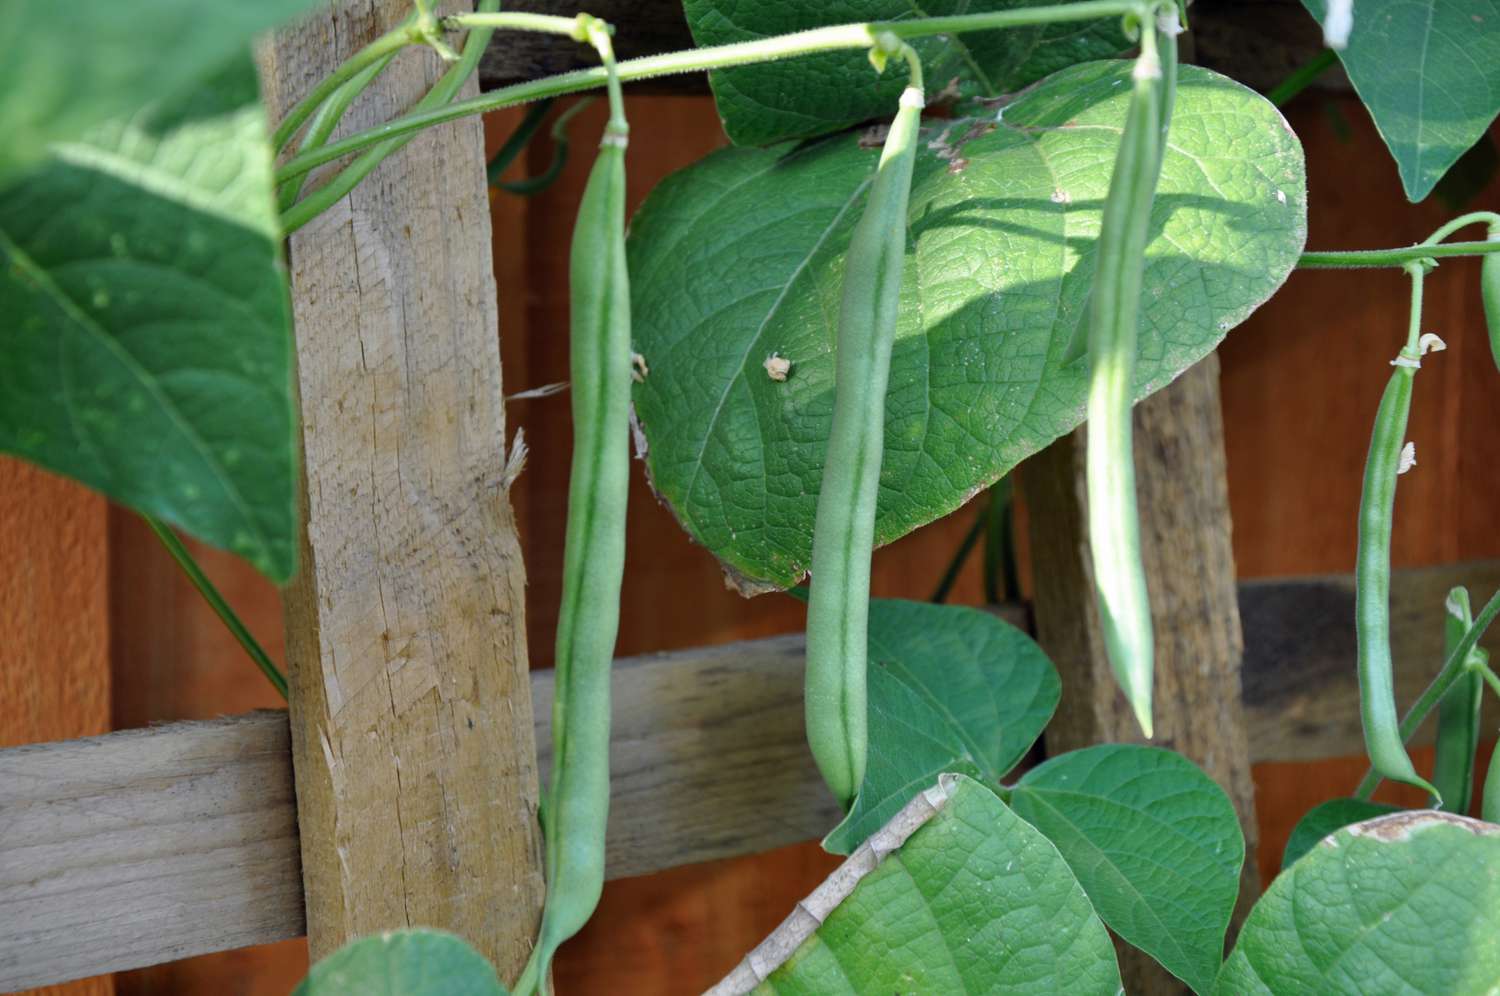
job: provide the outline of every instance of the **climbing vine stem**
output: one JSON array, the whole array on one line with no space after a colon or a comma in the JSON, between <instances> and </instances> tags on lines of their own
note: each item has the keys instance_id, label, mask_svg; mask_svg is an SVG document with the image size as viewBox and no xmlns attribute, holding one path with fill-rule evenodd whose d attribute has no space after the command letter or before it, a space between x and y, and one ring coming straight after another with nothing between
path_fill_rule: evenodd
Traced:
<instances>
[{"instance_id":1,"label":"climbing vine stem","mask_svg":"<svg viewBox=\"0 0 1500 996\"><path fill-rule=\"evenodd\" d=\"M660 76L766 62L829 51L874 48L879 35L888 33L904 41L949 34L1128 16L1144 21L1156 5L1144 0L1091 0L1083 2L890 22L846 23L741 43L691 49L623 61L618 64L618 80L622 83ZM592 67L502 88L479 96L438 107L420 108L415 112L292 158L278 170L277 179L280 183L349 154L442 123L546 98L605 86L608 76L602 67ZM491 26L472 19L478 15L456 15L445 24Z\"/></svg>"},{"instance_id":2,"label":"climbing vine stem","mask_svg":"<svg viewBox=\"0 0 1500 996\"><path fill-rule=\"evenodd\" d=\"M288 695L288 684L283 674L207 576L185 545L169 526L153 516L143 515L143 519L194 586L284 700Z\"/></svg>"},{"instance_id":3,"label":"climbing vine stem","mask_svg":"<svg viewBox=\"0 0 1500 996\"><path fill-rule=\"evenodd\" d=\"M1300 257L1297 266L1303 269L1358 268L1385 267L1400 268L1411 262L1427 259L1483 255L1500 251L1500 242L1488 241L1484 242L1462 242L1439 244L1422 244L1400 248L1369 250L1304 252Z\"/></svg>"}]
</instances>

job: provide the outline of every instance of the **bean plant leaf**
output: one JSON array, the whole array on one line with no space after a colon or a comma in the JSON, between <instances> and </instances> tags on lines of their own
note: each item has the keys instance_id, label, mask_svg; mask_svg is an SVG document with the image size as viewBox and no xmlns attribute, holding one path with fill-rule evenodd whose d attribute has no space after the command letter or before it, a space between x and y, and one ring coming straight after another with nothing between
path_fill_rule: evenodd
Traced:
<instances>
[{"instance_id":1,"label":"bean plant leaf","mask_svg":"<svg viewBox=\"0 0 1500 996\"><path fill-rule=\"evenodd\" d=\"M431 929L404 929L356 939L313 965L308 975L293 992L293 996L504 996L508 992L498 979L494 967L475 949L455 935Z\"/></svg>"},{"instance_id":2,"label":"bean plant leaf","mask_svg":"<svg viewBox=\"0 0 1500 996\"><path fill-rule=\"evenodd\" d=\"M1403 811L1400 807L1353 798L1340 798L1327 801L1312 808L1298 822L1292 830L1284 849L1281 867L1285 870L1314 848L1320 841L1344 827L1380 816Z\"/></svg>"},{"instance_id":3,"label":"bean plant leaf","mask_svg":"<svg viewBox=\"0 0 1500 996\"><path fill-rule=\"evenodd\" d=\"M63 6L51 0L21 0L8 4L0 25L0 123L0 185L19 167L39 162L51 142L76 139L97 126L176 93L216 71L242 52L254 36L310 8L314 0L72 0Z\"/></svg>"},{"instance_id":4,"label":"bean plant leaf","mask_svg":"<svg viewBox=\"0 0 1500 996\"><path fill-rule=\"evenodd\" d=\"M295 563L295 455L289 298L272 195L272 162L253 64L244 51L226 70L175 98L103 126L83 141L55 144L46 163L0 193L0 402L0 449L40 464L244 557L275 580L289 579Z\"/></svg>"},{"instance_id":5,"label":"bean plant leaf","mask_svg":"<svg viewBox=\"0 0 1500 996\"><path fill-rule=\"evenodd\" d=\"M1446 171L1483 135L1500 111L1500 4L1494 0L1358 0L1347 46L1337 55L1397 163L1405 192L1413 203L1426 197ZM1326 16L1328 0L1302 0L1320 24Z\"/></svg>"},{"instance_id":6,"label":"bean plant leaf","mask_svg":"<svg viewBox=\"0 0 1500 996\"><path fill-rule=\"evenodd\" d=\"M1012 994L1054 993L1115 995L1122 986L1111 941L1084 893L1052 843L1009 810L993 792L963 775L945 775L940 783L939 809L896 849L883 857L762 982L756 993L830 996L879 993ZM803 909L818 908L822 897L865 867L862 850L803 904ZM805 915L790 917L783 929L795 937L813 919Z\"/></svg>"},{"instance_id":7,"label":"bean plant leaf","mask_svg":"<svg viewBox=\"0 0 1500 996\"><path fill-rule=\"evenodd\" d=\"M832 409L833 356L844 256L880 151L872 136L852 133L798 146L722 150L663 181L632 221L630 241L635 346L650 370L633 394L652 483L693 537L716 554L747 593L789 586L805 573ZM1095 242L1130 87L1128 63L1078 65L1053 75L1005 108L1003 120L931 120L923 128L910 201L909 245L888 392L876 540L883 544L949 512L1084 419L1088 364L1062 362L1093 282ZM1148 248L1135 396L1146 397L1200 359L1284 281L1305 242L1305 185L1301 147L1275 108L1258 95L1212 72L1184 65ZM774 354L791 363L784 381L771 378L763 364Z\"/></svg>"},{"instance_id":8,"label":"bean plant leaf","mask_svg":"<svg viewBox=\"0 0 1500 996\"><path fill-rule=\"evenodd\" d=\"M715 70L709 79L726 133L736 145L763 145L787 139L819 136L891 113L909 75L899 62L889 71L878 75L862 50L807 55L794 60ZM931 91L947 88L965 96L997 96L1017 90L1054 71L1081 61L1118 55L1128 48L1118 16L1094 20L1004 29L914 40ZM990 12L1039 5L1049 0L824 0L818 3L763 3L740 0L684 0L684 9L696 43L701 46L756 40L778 34L836 24Z\"/></svg>"},{"instance_id":9,"label":"bean plant leaf","mask_svg":"<svg viewBox=\"0 0 1500 996\"><path fill-rule=\"evenodd\" d=\"M1474 996L1493 993L1500 971L1500 827L1455 815L1431 811L1408 811L1376 818L1338 830L1277 877L1252 910L1216 983L1215 992L1227 996L1292 993L1362 996L1416 993Z\"/></svg>"},{"instance_id":10,"label":"bean plant leaf","mask_svg":"<svg viewBox=\"0 0 1500 996\"><path fill-rule=\"evenodd\" d=\"M914 795L943 772L962 772L993 786L1024 756L1051 718L1060 697L1061 682L1050 660L1025 633L988 613L971 608L897 600L875 600L871 602L869 629L869 746L865 779L849 814L823 841L825 849L847 855L895 814Z\"/></svg>"},{"instance_id":11,"label":"bean plant leaf","mask_svg":"<svg viewBox=\"0 0 1500 996\"><path fill-rule=\"evenodd\" d=\"M1219 786L1193 763L1175 752L1137 745L1102 745L1060 755L1027 772L1012 791L1011 804L1016 813L1056 844L1107 926L1201 993L1210 992L1221 962L1225 935L1236 899L1245 852L1244 839L1232 804Z\"/></svg>"}]
</instances>

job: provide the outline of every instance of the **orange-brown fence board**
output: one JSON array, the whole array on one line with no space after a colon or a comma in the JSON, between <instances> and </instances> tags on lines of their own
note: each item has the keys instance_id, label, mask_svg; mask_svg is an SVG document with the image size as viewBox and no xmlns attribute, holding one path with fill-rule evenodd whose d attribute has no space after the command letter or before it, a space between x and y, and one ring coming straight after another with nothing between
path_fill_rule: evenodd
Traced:
<instances>
[{"instance_id":1,"label":"orange-brown fence board","mask_svg":"<svg viewBox=\"0 0 1500 996\"><path fill-rule=\"evenodd\" d=\"M68 739L105 732L110 728L109 621L107 595L106 505L103 499L74 484L7 457L0 457L0 747ZM116 991L110 976L31 991L38 996L105 996Z\"/></svg>"},{"instance_id":2,"label":"orange-brown fence board","mask_svg":"<svg viewBox=\"0 0 1500 996\"><path fill-rule=\"evenodd\" d=\"M274 702L274 696L127 512L111 513L106 544L104 503L33 471L0 463L1 647L31 644L30 658L56 662L30 682L13 667L0 668L0 729L9 744L102 731L109 716L109 678L102 665L106 639L113 657L115 726L236 713ZM1235 553L1241 577L1349 571L1354 559L1354 517L1370 419L1404 329L1407 287L1395 272L1302 273L1225 342L1221 355ZM695 992L721 975L824 875L833 862L811 845L610 883L596 921L565 950L557 971L565 992ZM1410 566L1500 555L1492 509L1500 495L1500 382L1487 359L1472 262L1450 261L1428 279L1429 328L1447 339L1450 351L1431 358L1418 381L1411 433L1418 445L1418 469L1403 479L1394 546L1396 564ZM636 476L619 653L699 645L793 630L802 624L802 607L776 595L745 602L723 589L712 557L692 544ZM567 378L565 273L572 216L603 110L595 107L574 122L573 161L552 191L526 202L502 195L492 201L508 393ZM1406 205L1385 149L1354 98L1308 95L1288 113L1308 152L1311 247L1370 247L1416 241L1454 212L1440 204ZM513 494L529 575L529 640L536 664L550 660L568 464L568 396L513 402L508 422L525 428L533 456ZM205 957L120 976L121 993L284 992L306 967L302 941ZM635 98L630 166L632 205L664 175L723 142L707 98ZM1350 789L1364 769L1358 758L1310 764L1260 764L1256 769L1262 877L1274 873L1287 832L1308 805ZM878 555L876 593L926 598L969 522L967 509ZM207 567L275 656L280 657L280 617L277 594L240 564L214 554ZM514 173L542 170L551 149L543 139ZM971 564L954 600L978 601L977 564ZM489 123L492 149L520 116L512 111ZM1500 204L1500 184L1492 183L1474 204ZM51 609L32 609L46 592Z\"/></svg>"}]
</instances>

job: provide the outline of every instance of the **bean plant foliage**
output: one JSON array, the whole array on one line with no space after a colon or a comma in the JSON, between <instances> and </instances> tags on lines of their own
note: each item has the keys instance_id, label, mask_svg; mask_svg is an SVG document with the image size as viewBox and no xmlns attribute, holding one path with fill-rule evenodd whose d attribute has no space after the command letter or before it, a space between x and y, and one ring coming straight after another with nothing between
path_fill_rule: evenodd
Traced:
<instances>
[{"instance_id":1,"label":"bean plant foliage","mask_svg":"<svg viewBox=\"0 0 1500 996\"><path fill-rule=\"evenodd\" d=\"M1274 105L1231 79L1175 61L1179 6L1159 0L1093 0L1085 9L1026 0L683 1L699 45L767 44L754 59L680 52L677 68L706 68L732 145L663 180L623 231L625 108L619 83L662 70L614 60L609 28L593 17L507 16L486 0L477 13L438 19L425 3L291 119L279 174L249 50L251 36L311 7L310 0L82 2L64 33L50 5L34 0L0 27L0 371L0 447L242 557L279 583L295 572L297 417L284 236L313 214L301 185L311 167L373 146L375 162L430 119L417 114L323 148L348 105L402 47L454 57L442 33L523 27L589 42L606 69L507 89L489 108L610 83L613 206L575 251L581 274L608 249L620 300L573 296L582 349L594 324L614 331L616 389L633 349L635 439L656 492L746 594L790 588L808 573L819 492L828 458L837 341L859 341L840 304L851 255L901 300L873 320L895 338L885 403L858 409L869 447L861 537L840 535L857 608L826 627L859 665L826 702L849 733L844 815L822 843L847 860L715 991L774 993L1102 993L1122 989L1111 931L1200 993L1493 993L1500 961L1500 777L1491 774L1480 820L1369 802L1380 775L1306 815L1287 847L1284 866L1223 956L1247 851L1232 802L1208 773L1169 749L1112 743L1041 757L1036 745L1066 692L1055 666L1025 632L980 609L868 597L868 530L882 544L949 513L1085 418L1093 368L1113 359L1115 415L1173 380L1272 295L1297 265L1403 265L1415 287L1405 369L1421 365L1420 276L1436 256L1485 253L1487 245L1439 245L1455 228L1487 221L1496 240L1500 214L1476 211L1378 264L1304 250L1307 208L1302 147ZM1335 38L1348 3L1308 0L1388 144L1409 197L1422 198L1500 111L1500 14L1492 0L1361 0L1352 36ZM408 929L360 939L315 965L297 993L504 994L497 971L459 937ZM593 909L604 877L608 717L584 713L554 725L591 724L589 799L555 786L549 801L549 877L575 931ZM855 239L898 99L908 126L924 110L908 202L876 197L877 237ZM1423 700L1429 710L1461 676L1475 689L1487 660L1472 648L1500 608L1500 596L1452 626L1450 660ZM618 594L625 511L600 508L594 550L569 550L569 569ZM1089 344L1088 313L1133 314L1138 273L1140 330L1112 355ZM1146 249L1098 253L1107 199L1114 218L1149 219ZM606 712L612 638L599 635L605 605L575 605L598 644L587 665ZM1500 364L1500 254L1483 264ZM1111 184L1126 133L1161 169L1128 168ZM832 26L797 59L780 35ZM587 816L594 837L566 837L568 807ZM545 984L546 957L516 983L523 994ZM983 30L967 31L923 19L984 17ZM568 888L561 861L578 862L591 884ZM1392 702L1383 736L1405 756ZM626 459L623 401L612 457ZM170 58L159 58L159 39L181 28ZM454 90L483 45L455 63ZM902 184L912 148L898 127ZM1159 113L1171 128L1126 126Z\"/></svg>"},{"instance_id":2,"label":"bean plant foliage","mask_svg":"<svg viewBox=\"0 0 1500 996\"><path fill-rule=\"evenodd\" d=\"M281 3L254 17L230 14L232 46L188 47L183 59L199 76L161 71L119 57L120 46L151 50L158 35L83 36L93 50L70 55L98 75L120 58L119 72L95 82L108 96L104 114L65 115L72 127L24 128L14 156L30 164L0 186L0 449L32 460L242 556L275 580L289 580L295 566L295 446L290 312L279 225L272 197L272 164L265 116L247 43L249 34L304 6ZM28 90L69 73L32 67ZM71 106L89 103L73 93L31 94ZM200 4L186 21L209 19ZM43 149L25 148L44 137L53 141Z\"/></svg>"},{"instance_id":3,"label":"bean plant foliage","mask_svg":"<svg viewBox=\"0 0 1500 996\"><path fill-rule=\"evenodd\" d=\"M636 347L650 367L634 398L651 480L688 532L717 555L746 591L796 584L810 563L812 526L833 404L833 346L843 257L879 152L869 133L857 131L808 143L721 151L661 182L631 222L630 247ZM1110 61L1070 66L982 117L932 121L925 127L911 193L909 245L889 390L875 540L884 544L948 512L1083 420L1088 365L1063 359L1084 312L1093 272L1092 250L1128 95L1129 64ZM1148 246L1136 395L1146 397L1205 355L1284 282L1306 240L1305 178L1300 143L1265 98L1222 76L1184 65ZM769 378L764 363L774 355L791 363L785 381Z\"/></svg>"},{"instance_id":4,"label":"bean plant foliage","mask_svg":"<svg viewBox=\"0 0 1500 996\"><path fill-rule=\"evenodd\" d=\"M1340 60L1397 163L1403 187L1412 202L1424 199L1453 164L1484 135L1500 110L1500 35L1492 27L1500 22L1500 4L1490 0L1359 0L1359 10L1346 47L1338 52ZM1302 0L1319 22L1326 22L1330 5L1327 0Z\"/></svg>"}]
</instances>

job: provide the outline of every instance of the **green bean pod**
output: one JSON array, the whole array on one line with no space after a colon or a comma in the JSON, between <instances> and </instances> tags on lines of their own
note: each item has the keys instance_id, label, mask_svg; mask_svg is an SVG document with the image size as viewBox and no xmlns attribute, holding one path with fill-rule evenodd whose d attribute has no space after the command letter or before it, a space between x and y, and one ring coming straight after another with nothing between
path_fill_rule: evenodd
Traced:
<instances>
[{"instance_id":1,"label":"green bean pod","mask_svg":"<svg viewBox=\"0 0 1500 996\"><path fill-rule=\"evenodd\" d=\"M547 894L537 946L515 990L523 995L542 985L557 947L580 930L596 908L604 883L604 849L609 796L610 674L617 632L624 557L629 454L629 412L631 379L630 302L625 250L625 153L628 135L616 82L611 89L612 114L578 209L570 260L570 362L574 444L569 489L562 592L556 643L551 787L544 801Z\"/></svg>"},{"instance_id":2,"label":"green bean pod","mask_svg":"<svg viewBox=\"0 0 1500 996\"><path fill-rule=\"evenodd\" d=\"M1398 358L1376 414L1364 477L1360 507L1356 572L1356 629L1362 725L1366 747L1373 770L1385 778L1420 787L1441 800L1439 791L1416 773L1400 733L1394 693L1393 668L1389 631L1390 549L1394 501L1419 353L1414 337ZM1422 267L1408 268L1413 282L1413 332L1420 318Z\"/></svg>"},{"instance_id":3,"label":"green bean pod","mask_svg":"<svg viewBox=\"0 0 1500 996\"><path fill-rule=\"evenodd\" d=\"M1490 253L1483 256L1481 264L1481 287L1482 301L1487 323L1489 341L1493 359L1497 369L1500 369L1500 253ZM1488 241L1500 241L1500 223L1492 223L1488 231Z\"/></svg>"},{"instance_id":4,"label":"green bean pod","mask_svg":"<svg viewBox=\"0 0 1500 996\"><path fill-rule=\"evenodd\" d=\"M868 602L876 504L883 447L885 401L906 249L908 202L923 99L920 72L911 53L912 78L888 132L864 212L853 232L846 260L836 347L834 410L815 519L808 618L805 705L807 734L814 759L829 788L846 807L855 798L864 777L867 741L866 675Z\"/></svg>"},{"instance_id":5,"label":"green bean pod","mask_svg":"<svg viewBox=\"0 0 1500 996\"><path fill-rule=\"evenodd\" d=\"M1483 680L1477 670L1469 670L1457 679L1440 701L1433 782L1441 798L1452 812L1465 815L1471 806L1475 759L1479 737L1480 709L1482 704ZM1455 586L1449 593L1445 605L1445 659L1452 654L1472 623L1472 612L1467 589ZM1467 657L1470 662L1478 660L1485 652L1476 646Z\"/></svg>"},{"instance_id":6,"label":"green bean pod","mask_svg":"<svg viewBox=\"0 0 1500 996\"><path fill-rule=\"evenodd\" d=\"M1140 549L1133 460L1131 418L1145 249L1162 151L1162 71L1154 31L1143 25L1141 52L1133 73L1133 90L1104 208L1097 253L1097 268L1090 298L1089 335L1090 382L1087 407L1088 433L1086 464L1090 542L1096 592L1110 665L1147 738L1152 737L1153 630Z\"/></svg>"},{"instance_id":7,"label":"green bean pod","mask_svg":"<svg viewBox=\"0 0 1500 996\"><path fill-rule=\"evenodd\" d=\"M1492 752L1481 799L1481 819L1489 823L1500 824L1500 741L1497 741L1496 749Z\"/></svg>"}]
</instances>

